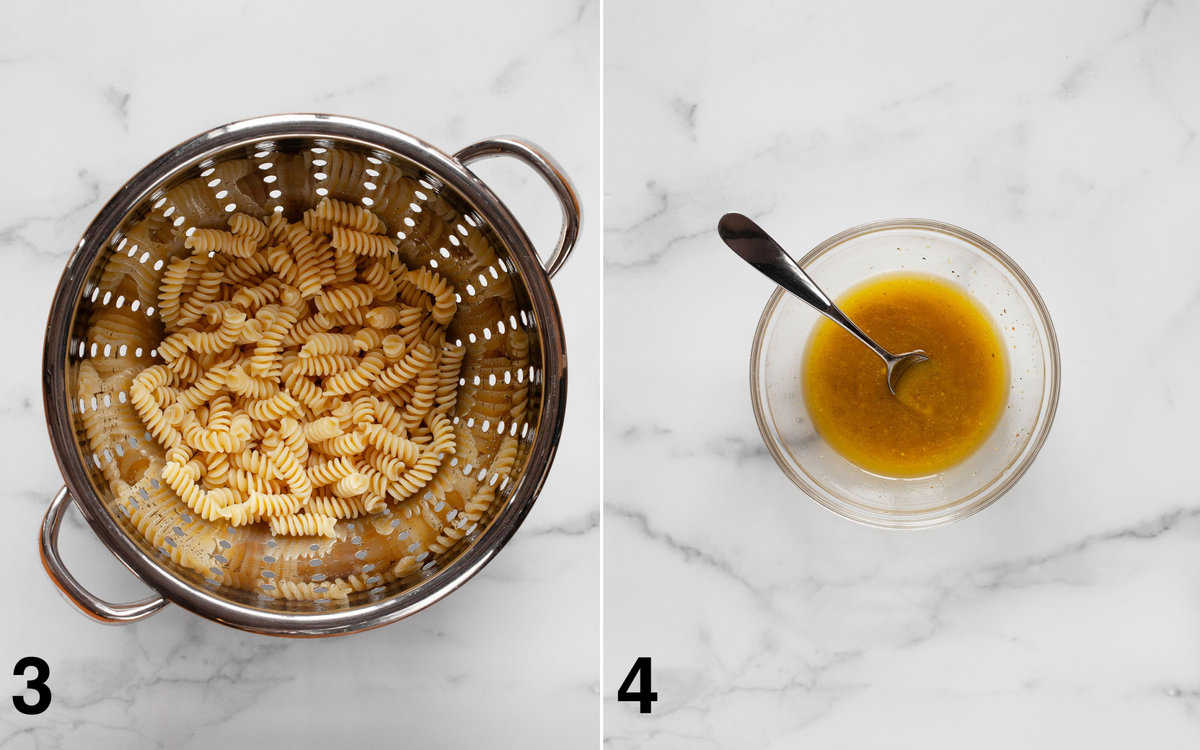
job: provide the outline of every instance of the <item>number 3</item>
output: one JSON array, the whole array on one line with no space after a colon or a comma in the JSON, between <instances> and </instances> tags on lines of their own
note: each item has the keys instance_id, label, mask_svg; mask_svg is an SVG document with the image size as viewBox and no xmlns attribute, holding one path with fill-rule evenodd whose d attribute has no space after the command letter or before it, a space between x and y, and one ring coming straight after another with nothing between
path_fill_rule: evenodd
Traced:
<instances>
[{"instance_id":1,"label":"number 3","mask_svg":"<svg viewBox=\"0 0 1200 750\"><path fill-rule=\"evenodd\" d=\"M49 668L46 661L36 656L27 656L19 660L16 664L13 672L14 676L22 676L31 666L35 671L35 676L26 680L26 689L34 691L37 695L36 701L31 703L24 695L16 695L12 697L13 704L20 713L27 715L35 715L44 712L50 705L52 694L46 683L49 676Z\"/></svg>"}]
</instances>

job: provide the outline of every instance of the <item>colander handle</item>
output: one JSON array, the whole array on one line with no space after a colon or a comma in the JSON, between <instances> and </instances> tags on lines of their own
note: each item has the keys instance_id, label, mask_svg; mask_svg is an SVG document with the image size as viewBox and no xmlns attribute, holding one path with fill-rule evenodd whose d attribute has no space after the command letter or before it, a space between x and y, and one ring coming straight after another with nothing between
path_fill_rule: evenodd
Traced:
<instances>
[{"instance_id":1,"label":"colander handle","mask_svg":"<svg viewBox=\"0 0 1200 750\"><path fill-rule=\"evenodd\" d=\"M98 598L85 589L65 567L58 550L59 534L67 507L73 499L64 485L54 497L44 517L40 538L41 558L47 573L68 599L85 614L103 623L116 624L130 623L146 618L163 608L168 602L163 596L156 595L137 602L125 604L114 604Z\"/></svg>"},{"instance_id":2,"label":"colander handle","mask_svg":"<svg viewBox=\"0 0 1200 750\"><path fill-rule=\"evenodd\" d=\"M455 159L465 166L473 162L499 156L511 156L533 168L551 188L561 205L563 220L556 247L543 264L549 276L553 277L566 261L574 247L579 233L581 221L581 208L577 192L560 165L540 148L527 140L510 136L501 136L483 140L463 148L454 155Z\"/></svg>"}]
</instances>

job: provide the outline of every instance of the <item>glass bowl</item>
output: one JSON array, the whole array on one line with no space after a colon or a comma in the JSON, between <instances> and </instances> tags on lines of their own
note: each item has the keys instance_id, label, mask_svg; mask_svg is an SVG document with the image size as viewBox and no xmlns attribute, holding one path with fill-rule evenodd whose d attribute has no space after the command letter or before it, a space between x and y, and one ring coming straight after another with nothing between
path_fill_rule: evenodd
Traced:
<instances>
[{"instance_id":1,"label":"glass bowl","mask_svg":"<svg viewBox=\"0 0 1200 750\"><path fill-rule=\"evenodd\" d=\"M989 311L1004 340L1009 358L1010 385L1007 405L992 435L973 455L940 473L911 480L875 475L842 458L815 431L806 409L802 388L802 361L811 331L821 315L779 287L770 297L759 321L751 354L751 395L756 419L767 447L785 474L818 503L846 518L872 526L911 529L950 523L984 509L1009 489L1030 466L1047 437L1056 409L1060 385L1060 358L1058 344L1048 310L1030 279L1012 260L989 241L964 229L932 220L896 218L851 228L824 241L798 261L834 300L851 287L872 276L897 271L919 272L954 281Z\"/></svg>"}]
</instances>

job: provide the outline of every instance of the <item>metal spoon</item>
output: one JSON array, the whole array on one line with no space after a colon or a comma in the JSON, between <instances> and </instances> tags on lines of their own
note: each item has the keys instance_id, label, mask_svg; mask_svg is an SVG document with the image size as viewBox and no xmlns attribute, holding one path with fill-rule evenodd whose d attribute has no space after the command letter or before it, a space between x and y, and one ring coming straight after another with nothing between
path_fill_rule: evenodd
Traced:
<instances>
[{"instance_id":1,"label":"metal spoon","mask_svg":"<svg viewBox=\"0 0 1200 750\"><path fill-rule=\"evenodd\" d=\"M867 346L885 362L887 371L887 383L890 392L896 396L896 386L902 376L914 365L930 359L922 349L893 355L871 339L840 310L788 253L751 219L739 213L729 213L720 218L718 232L725 243L739 256L782 287L846 330Z\"/></svg>"}]
</instances>

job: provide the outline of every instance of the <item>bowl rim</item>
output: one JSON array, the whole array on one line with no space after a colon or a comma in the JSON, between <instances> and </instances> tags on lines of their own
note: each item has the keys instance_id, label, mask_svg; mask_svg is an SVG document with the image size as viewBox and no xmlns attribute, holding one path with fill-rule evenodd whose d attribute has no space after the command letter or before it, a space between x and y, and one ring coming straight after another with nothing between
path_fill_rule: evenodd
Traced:
<instances>
[{"instance_id":1,"label":"bowl rim","mask_svg":"<svg viewBox=\"0 0 1200 750\"><path fill-rule=\"evenodd\" d=\"M851 227L825 239L797 261L804 268L848 241L871 233L900 229L909 229L944 234L966 242L999 263L1028 295L1046 332L1048 393L1044 393L1042 413L1038 417L1036 430L1030 437L1016 462L1006 467L1009 476L981 496L942 506L933 515L898 513L894 516L874 516L855 511L854 507L811 481L801 472L796 471L783 448L783 441L770 426L770 418L760 395L759 364L766 351L765 339L767 330L787 293L782 287L776 287L764 307L756 327L750 357L750 397L757 425L765 445L778 466L791 481L821 506L841 517L869 527L897 530L908 530L938 527L966 518L987 508L1012 488L1033 463L1045 442L1055 419L1061 386L1061 354L1056 332L1048 308L1033 282L1014 260L993 243L975 233L955 225L936 220L916 218L898 218L877 220Z\"/></svg>"},{"instance_id":2,"label":"bowl rim","mask_svg":"<svg viewBox=\"0 0 1200 750\"><path fill-rule=\"evenodd\" d=\"M345 634L380 627L413 614L441 600L479 572L515 534L542 489L557 450L565 415L567 364L561 314L548 275L522 226L487 184L458 159L403 131L359 118L318 113L291 113L256 117L224 124L189 138L149 162L116 191L84 231L66 262L50 307L43 352L42 398L53 450L66 485L86 521L103 544L140 579L165 598L202 617L243 630L272 635L308 637ZM531 312L538 324L544 360L538 428L529 449L525 471L518 479L507 502L476 540L436 573L405 591L350 607L309 612L283 612L229 600L181 578L137 546L109 514L94 489L75 442L67 394L67 345L89 266L127 214L162 183L224 150L252 145L264 139L307 137L346 141L390 152L419 166L448 185L485 220L510 251L512 259L526 281Z\"/></svg>"}]
</instances>

